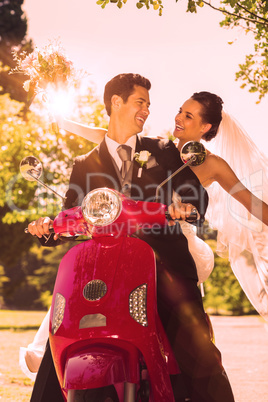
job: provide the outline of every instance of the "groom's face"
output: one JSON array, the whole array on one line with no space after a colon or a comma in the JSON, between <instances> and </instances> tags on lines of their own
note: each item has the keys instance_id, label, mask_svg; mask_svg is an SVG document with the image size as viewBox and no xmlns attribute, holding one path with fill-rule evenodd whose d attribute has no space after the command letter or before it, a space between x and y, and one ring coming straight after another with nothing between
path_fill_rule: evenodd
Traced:
<instances>
[{"instance_id":1,"label":"groom's face","mask_svg":"<svg viewBox=\"0 0 268 402\"><path fill-rule=\"evenodd\" d=\"M149 114L150 99L148 90L141 86L135 86L134 91L128 98L127 102L125 103L122 101L120 105L119 114L120 122L134 135L141 132Z\"/></svg>"}]
</instances>

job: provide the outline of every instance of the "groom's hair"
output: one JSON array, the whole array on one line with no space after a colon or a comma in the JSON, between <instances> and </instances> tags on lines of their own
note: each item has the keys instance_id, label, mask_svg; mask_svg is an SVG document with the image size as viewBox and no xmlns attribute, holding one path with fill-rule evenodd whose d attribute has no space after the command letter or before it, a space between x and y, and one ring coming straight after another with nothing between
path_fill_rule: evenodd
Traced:
<instances>
[{"instance_id":1,"label":"groom's hair","mask_svg":"<svg viewBox=\"0 0 268 402\"><path fill-rule=\"evenodd\" d=\"M117 75L113 78L106 84L104 92L104 102L108 116L112 115L111 114L111 99L113 95L117 95L121 97L126 104L129 96L134 92L134 86L141 86L149 91L151 87L150 81L146 78L138 74L125 73Z\"/></svg>"}]
</instances>

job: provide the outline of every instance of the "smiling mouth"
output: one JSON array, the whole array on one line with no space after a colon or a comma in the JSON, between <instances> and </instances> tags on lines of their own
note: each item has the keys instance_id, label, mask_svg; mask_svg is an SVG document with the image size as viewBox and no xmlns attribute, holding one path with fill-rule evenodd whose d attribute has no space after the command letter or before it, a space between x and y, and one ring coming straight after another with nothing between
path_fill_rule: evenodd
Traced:
<instances>
[{"instance_id":1,"label":"smiling mouth","mask_svg":"<svg viewBox=\"0 0 268 402\"><path fill-rule=\"evenodd\" d=\"M137 116L137 120L142 122L143 125L145 123L145 119L139 116L138 118Z\"/></svg>"},{"instance_id":2,"label":"smiling mouth","mask_svg":"<svg viewBox=\"0 0 268 402\"><path fill-rule=\"evenodd\" d=\"M184 127L180 126L179 124L175 124L176 131L177 130L179 131L184 130Z\"/></svg>"}]
</instances>

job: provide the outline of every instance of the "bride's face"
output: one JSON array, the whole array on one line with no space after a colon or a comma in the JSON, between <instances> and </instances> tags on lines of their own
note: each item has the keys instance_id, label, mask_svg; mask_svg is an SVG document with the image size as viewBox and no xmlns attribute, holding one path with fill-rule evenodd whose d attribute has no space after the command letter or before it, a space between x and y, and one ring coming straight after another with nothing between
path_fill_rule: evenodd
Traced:
<instances>
[{"instance_id":1,"label":"bride's face","mask_svg":"<svg viewBox=\"0 0 268 402\"><path fill-rule=\"evenodd\" d=\"M173 135L177 138L186 142L189 141L200 141L201 138L205 131L207 124L203 123L201 116L202 109L202 105L198 102L190 98L183 104L175 118L175 129Z\"/></svg>"}]
</instances>

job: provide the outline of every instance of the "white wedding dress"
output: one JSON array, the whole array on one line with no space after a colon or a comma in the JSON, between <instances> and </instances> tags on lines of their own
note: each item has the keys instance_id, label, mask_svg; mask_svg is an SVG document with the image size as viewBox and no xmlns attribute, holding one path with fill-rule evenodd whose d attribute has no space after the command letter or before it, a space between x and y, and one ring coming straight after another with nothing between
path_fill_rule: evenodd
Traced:
<instances>
[{"instance_id":1,"label":"white wedding dress","mask_svg":"<svg viewBox=\"0 0 268 402\"><path fill-rule=\"evenodd\" d=\"M28 363L30 367L34 364L35 365L41 362L45 350L46 344L48 340L49 331L49 327L50 309L46 315L34 337L33 342L26 347L21 347L19 353L19 364L21 369L26 376L35 382L36 374L38 373L29 370ZM29 359L30 359L32 364L29 364Z\"/></svg>"},{"instance_id":2,"label":"white wedding dress","mask_svg":"<svg viewBox=\"0 0 268 402\"><path fill-rule=\"evenodd\" d=\"M217 253L221 256L228 256L232 269L249 300L256 310L268 321L268 227L248 212L246 208L220 187L215 181L207 190L209 194L209 204L206 217L211 227L218 231L217 242ZM214 153L222 157L229 165L243 184L256 196L268 205L268 160L259 150L237 121L227 113L223 112L223 118L216 138L212 140L209 149Z\"/></svg>"}]
</instances>

